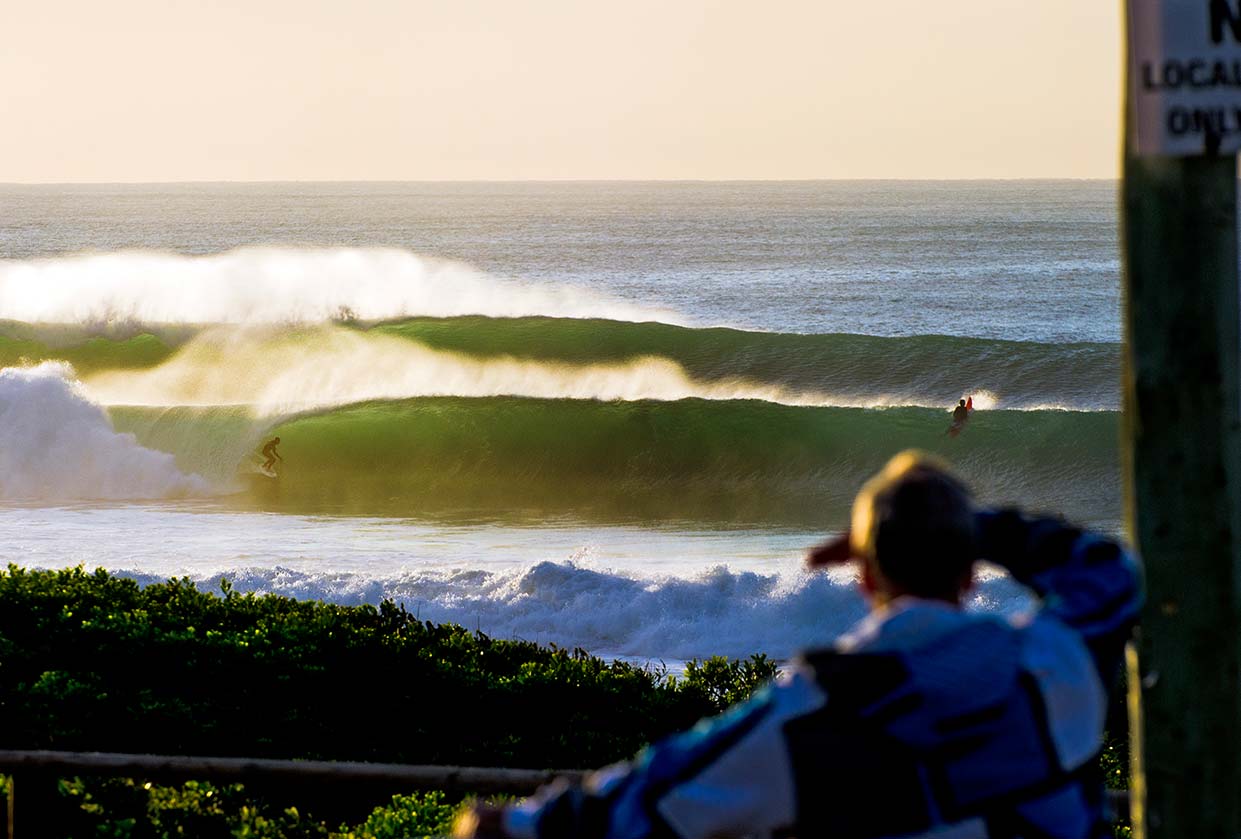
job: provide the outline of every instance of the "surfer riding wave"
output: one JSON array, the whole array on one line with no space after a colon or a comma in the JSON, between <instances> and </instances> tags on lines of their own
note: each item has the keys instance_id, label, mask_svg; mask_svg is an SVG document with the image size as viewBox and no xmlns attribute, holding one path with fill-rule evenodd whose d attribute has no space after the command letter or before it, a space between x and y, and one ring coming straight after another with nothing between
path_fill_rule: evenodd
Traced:
<instances>
[{"instance_id":1,"label":"surfer riding wave","mask_svg":"<svg viewBox=\"0 0 1241 839\"><path fill-rule=\"evenodd\" d=\"M260 467L260 471L273 476L275 475L275 471L274 466L277 461L283 462L283 458L276 450L277 446L281 443L281 439L277 436L265 444L261 450L261 456L266 458Z\"/></svg>"},{"instance_id":2,"label":"surfer riding wave","mask_svg":"<svg viewBox=\"0 0 1241 839\"><path fill-rule=\"evenodd\" d=\"M961 433L969 419L973 409L973 404L972 396L960 399L957 406L953 409L952 416L952 422L946 433L950 436L955 438Z\"/></svg>"}]
</instances>

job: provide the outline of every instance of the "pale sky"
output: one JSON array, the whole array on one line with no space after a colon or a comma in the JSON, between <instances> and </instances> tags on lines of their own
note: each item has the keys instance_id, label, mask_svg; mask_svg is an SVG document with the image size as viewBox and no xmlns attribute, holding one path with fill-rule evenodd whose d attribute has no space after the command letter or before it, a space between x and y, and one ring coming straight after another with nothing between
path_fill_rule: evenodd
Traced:
<instances>
[{"instance_id":1,"label":"pale sky","mask_svg":"<svg viewBox=\"0 0 1241 839\"><path fill-rule=\"evenodd\" d=\"M937 178L1113 177L1117 175L1121 81L1120 2L1105 0L545 0L9 0L0 16L0 182L86 182L324 180Z\"/></svg>"}]
</instances>

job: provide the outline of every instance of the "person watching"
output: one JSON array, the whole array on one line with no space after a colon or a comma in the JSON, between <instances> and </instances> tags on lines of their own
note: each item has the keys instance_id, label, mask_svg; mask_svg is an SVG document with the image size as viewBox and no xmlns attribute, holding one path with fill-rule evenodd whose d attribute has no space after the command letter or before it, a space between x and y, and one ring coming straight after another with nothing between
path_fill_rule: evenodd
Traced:
<instances>
[{"instance_id":1,"label":"person watching","mask_svg":"<svg viewBox=\"0 0 1241 839\"><path fill-rule=\"evenodd\" d=\"M1110 837L1098 764L1109 692L1142 602L1140 575L1134 562L1117 542L1052 519L975 507L967 488L939 462L915 451L894 457L856 496L849 531L809 552L812 568L859 562L861 586L870 603L870 614L830 648L804 652L775 682L726 712L644 750L635 760L596 771L577 784L560 781L515 807L476 806L459 817L454 835L482 839L624 839L764 836L885 837ZM962 609L980 558L1003 567L1041 602L1036 611L1014 619Z\"/></svg>"}]
</instances>

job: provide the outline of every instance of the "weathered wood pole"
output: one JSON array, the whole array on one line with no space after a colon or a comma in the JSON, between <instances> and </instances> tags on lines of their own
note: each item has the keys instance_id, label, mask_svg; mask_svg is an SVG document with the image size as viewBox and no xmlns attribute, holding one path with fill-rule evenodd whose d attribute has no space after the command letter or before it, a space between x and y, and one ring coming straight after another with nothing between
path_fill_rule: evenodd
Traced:
<instances>
[{"instance_id":1,"label":"weathered wood pole","mask_svg":"<svg viewBox=\"0 0 1241 839\"><path fill-rule=\"evenodd\" d=\"M31 839L35 837L63 837L64 805L58 791L59 780L56 775L44 772L28 771L11 775L7 811L7 839Z\"/></svg>"},{"instance_id":2,"label":"weathered wood pole","mask_svg":"<svg viewBox=\"0 0 1241 839\"><path fill-rule=\"evenodd\" d=\"M1132 778L1131 813L1135 837L1241 837L1241 303L1238 284L1237 169L1235 156L1137 157L1132 145L1133 84L1127 84L1122 220L1125 337L1123 462L1127 528L1144 561L1148 597L1135 655L1129 655L1128 681L1131 713Z\"/></svg>"}]
</instances>

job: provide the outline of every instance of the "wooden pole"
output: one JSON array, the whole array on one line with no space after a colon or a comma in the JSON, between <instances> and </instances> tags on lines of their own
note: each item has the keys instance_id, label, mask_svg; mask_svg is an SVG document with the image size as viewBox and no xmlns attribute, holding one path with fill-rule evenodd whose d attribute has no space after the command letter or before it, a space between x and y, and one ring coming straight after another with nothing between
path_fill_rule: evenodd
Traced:
<instances>
[{"instance_id":1,"label":"wooden pole","mask_svg":"<svg viewBox=\"0 0 1241 839\"><path fill-rule=\"evenodd\" d=\"M1132 145L1133 106L1129 92L1126 107L1126 146L1122 194L1125 306L1124 442L1125 498L1128 529L1145 565L1147 597L1136 655L1129 656L1132 753L1131 814L1135 837L1241 837L1241 302L1238 289L1237 170L1235 156L1136 157Z\"/></svg>"},{"instance_id":2,"label":"wooden pole","mask_svg":"<svg viewBox=\"0 0 1241 839\"><path fill-rule=\"evenodd\" d=\"M10 776L7 816L7 839L31 839L35 837L48 837L54 839L63 836L64 806L59 794L58 777L53 773L38 771L24 771Z\"/></svg>"}]
</instances>

